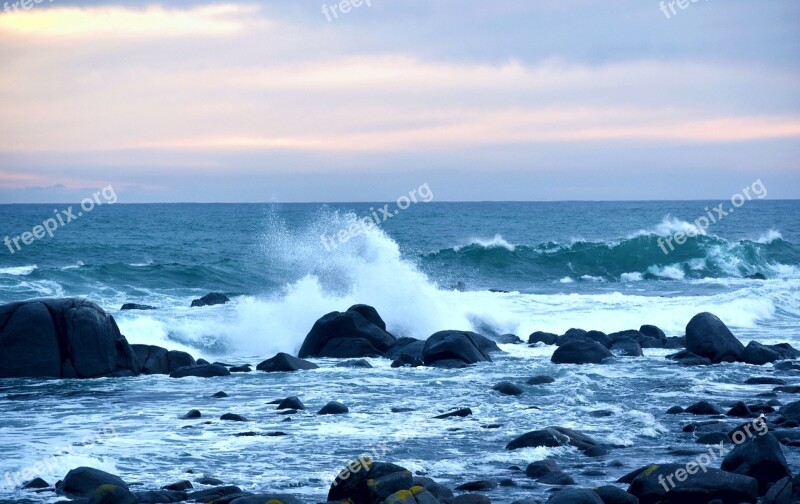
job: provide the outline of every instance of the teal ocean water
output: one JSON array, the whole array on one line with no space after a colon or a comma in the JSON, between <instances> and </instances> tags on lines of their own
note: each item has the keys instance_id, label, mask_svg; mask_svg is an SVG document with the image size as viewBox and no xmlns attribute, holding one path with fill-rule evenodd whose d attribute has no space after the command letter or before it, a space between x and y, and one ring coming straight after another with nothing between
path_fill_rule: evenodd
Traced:
<instances>
[{"instance_id":1,"label":"teal ocean water","mask_svg":"<svg viewBox=\"0 0 800 504\"><path fill-rule=\"evenodd\" d=\"M197 357L255 364L279 351L295 353L317 317L362 302L376 307L394 335L424 338L441 329L466 329L526 336L536 330L562 333L572 327L612 332L655 323L670 336L680 335L694 313L710 310L724 320L742 341L800 342L800 201L751 200L665 255L662 244L677 231L697 234L696 220L720 202L418 203L330 248L324 242L385 204L105 204L18 251L0 247L0 303L39 297L84 296L111 312L129 341L187 350ZM77 451L73 465L90 464L155 487L186 477L186 470L209 473L250 490L281 490L320 502L335 474L352 457L389 438L391 450L385 458L453 485L487 477L509 477L508 467L552 456L582 485L604 484L653 459L682 461L673 448L694 445L681 431L681 419L662 415L670 405L744 392L738 384L753 373L745 364L686 369L664 360L667 350L646 350L646 358L611 366L559 367L548 362L552 349L505 344L495 363L466 370L390 369L388 360L372 359L374 369L355 372L322 360L319 372L285 376L250 373L222 381L152 377L80 381L11 380L0 384L0 451L8 455L0 463L0 474L23 470L65 443L75 444L99 428L112 424L118 437ZM618 447L611 456L624 462L618 469L607 466L608 459L590 462L566 448L504 451L505 444L521 432L550 425L572 426ZM0 239L20 235L69 205L0 205ZM335 398L351 406L349 418L317 418L310 411L287 423L266 405L267 401L298 394L311 410ZM519 398L499 397L490 386L503 379L521 383L534 374L552 374L558 381L550 387L528 387ZM433 414L464 406L475 411L470 419L439 421L396 442L399 426L412 420L429 422ZM494 490L494 503L546 493L547 488L526 486L523 475L518 486ZM233 301L223 306L189 308L191 300L211 291L225 292ZM187 426L178 417L195 406L214 422ZM252 421L244 428L215 421L223 412L241 413ZM286 431L287 437L235 437L237 430ZM158 307L146 312L119 311L126 301ZM417 408L401 419L389 411L398 405ZM52 482L66 472L63 467L43 476ZM221 401L208 396L225 389L232 398ZM599 408L613 412L609 417L588 415ZM18 494L0 486L0 497Z\"/></svg>"}]
</instances>

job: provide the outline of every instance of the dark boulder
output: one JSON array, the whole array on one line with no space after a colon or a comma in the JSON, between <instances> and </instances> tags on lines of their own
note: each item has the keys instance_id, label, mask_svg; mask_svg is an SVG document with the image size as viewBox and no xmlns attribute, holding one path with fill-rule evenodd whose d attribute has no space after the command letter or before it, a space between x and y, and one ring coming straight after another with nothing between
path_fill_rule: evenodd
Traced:
<instances>
[{"instance_id":1,"label":"dark boulder","mask_svg":"<svg viewBox=\"0 0 800 504\"><path fill-rule=\"evenodd\" d=\"M725 412L718 406L707 401L700 401L693 404L686 408L684 412L696 415L721 415Z\"/></svg>"},{"instance_id":2,"label":"dark boulder","mask_svg":"<svg viewBox=\"0 0 800 504\"><path fill-rule=\"evenodd\" d=\"M225 304L231 301L229 298L223 294L214 292L212 292L198 299L193 300L191 303L191 307L201 307L208 306Z\"/></svg>"},{"instance_id":3,"label":"dark boulder","mask_svg":"<svg viewBox=\"0 0 800 504\"><path fill-rule=\"evenodd\" d=\"M277 410L293 409L294 410L305 410L306 408L305 406L299 398L295 396L293 396L285 399L280 402L277 407Z\"/></svg>"},{"instance_id":4,"label":"dark boulder","mask_svg":"<svg viewBox=\"0 0 800 504\"><path fill-rule=\"evenodd\" d=\"M714 363L739 361L745 349L741 342L737 339L720 319L711 313L704 312L694 316L686 326L686 346L687 350L701 357L708 358Z\"/></svg>"},{"instance_id":5,"label":"dark boulder","mask_svg":"<svg viewBox=\"0 0 800 504\"><path fill-rule=\"evenodd\" d=\"M588 338L599 343L607 348L610 348L613 342L611 338L607 334L600 331L594 330L589 330L584 336Z\"/></svg>"},{"instance_id":6,"label":"dark boulder","mask_svg":"<svg viewBox=\"0 0 800 504\"><path fill-rule=\"evenodd\" d=\"M513 450L530 447L547 447L572 446L585 453L592 450L592 454L600 454L600 452L606 450L604 446L585 434L569 429L561 427L546 427L548 428L529 432L518 437L511 441L506 447L507 450Z\"/></svg>"},{"instance_id":7,"label":"dark boulder","mask_svg":"<svg viewBox=\"0 0 800 504\"><path fill-rule=\"evenodd\" d=\"M218 364L209 364L205 365L198 365L181 367L169 374L173 378L196 377L200 377L205 378L227 376L231 374L227 368Z\"/></svg>"},{"instance_id":8,"label":"dark boulder","mask_svg":"<svg viewBox=\"0 0 800 504\"><path fill-rule=\"evenodd\" d=\"M121 311L136 310L140 310L144 311L149 310L155 310L156 308L152 306L132 303L124 303L120 309Z\"/></svg>"},{"instance_id":9,"label":"dark boulder","mask_svg":"<svg viewBox=\"0 0 800 504\"><path fill-rule=\"evenodd\" d=\"M742 361L748 364L759 365L775 362L780 358L780 354L775 350L767 346L755 341L750 341L742 353L741 358Z\"/></svg>"},{"instance_id":10,"label":"dark boulder","mask_svg":"<svg viewBox=\"0 0 800 504\"><path fill-rule=\"evenodd\" d=\"M611 485L606 485L594 489L594 490L605 504L639 504L639 499L618 487Z\"/></svg>"},{"instance_id":11,"label":"dark boulder","mask_svg":"<svg viewBox=\"0 0 800 504\"><path fill-rule=\"evenodd\" d=\"M349 412L349 408L345 405L336 401L332 401L328 403L322 408L318 412L319 416L320 415L345 414Z\"/></svg>"},{"instance_id":12,"label":"dark boulder","mask_svg":"<svg viewBox=\"0 0 800 504\"><path fill-rule=\"evenodd\" d=\"M579 339L562 344L556 349L551 358L551 362L558 364L600 364L614 356L606 347L595 341L587 339Z\"/></svg>"},{"instance_id":13,"label":"dark boulder","mask_svg":"<svg viewBox=\"0 0 800 504\"><path fill-rule=\"evenodd\" d=\"M714 364L709 358L701 357L687 350L683 350L681 351L667 356L668 359L677 361L680 365L687 366L706 366Z\"/></svg>"},{"instance_id":14,"label":"dark boulder","mask_svg":"<svg viewBox=\"0 0 800 504\"><path fill-rule=\"evenodd\" d=\"M183 491L193 489L193 486L191 482L187 480L182 480L160 487L164 490L177 491Z\"/></svg>"},{"instance_id":15,"label":"dark boulder","mask_svg":"<svg viewBox=\"0 0 800 504\"><path fill-rule=\"evenodd\" d=\"M501 382L493 386L493 390L505 395L517 396L523 394L523 390L518 386L510 382L504 381L506 382Z\"/></svg>"},{"instance_id":16,"label":"dark boulder","mask_svg":"<svg viewBox=\"0 0 800 504\"><path fill-rule=\"evenodd\" d=\"M186 492L171 491L166 490L157 491L135 492L134 495L137 499L139 504L151 504L174 503L183 502L187 500L188 496Z\"/></svg>"},{"instance_id":17,"label":"dark boulder","mask_svg":"<svg viewBox=\"0 0 800 504\"><path fill-rule=\"evenodd\" d=\"M249 420L248 419L240 415L231 413L224 413L220 418L220 420L225 421L246 422Z\"/></svg>"},{"instance_id":18,"label":"dark boulder","mask_svg":"<svg viewBox=\"0 0 800 504\"><path fill-rule=\"evenodd\" d=\"M687 464L655 464L646 468L635 476L627 491L638 498L641 504L707 504L718 498L723 504L756 503L758 495L758 484L755 479L709 467L703 472L695 463L694 468L695 474L688 474L686 470ZM677 475L681 476L682 481L678 480Z\"/></svg>"},{"instance_id":19,"label":"dark boulder","mask_svg":"<svg viewBox=\"0 0 800 504\"><path fill-rule=\"evenodd\" d=\"M68 472L64 479L56 484L56 493L70 498L88 498L100 487L104 485L110 485L126 489L128 488L127 484L119 477L94 468L84 467L79 467Z\"/></svg>"},{"instance_id":20,"label":"dark boulder","mask_svg":"<svg viewBox=\"0 0 800 504\"><path fill-rule=\"evenodd\" d=\"M639 330L640 333L648 337L651 337L660 340L666 340L667 338L664 332L658 327L654 325L642 325Z\"/></svg>"},{"instance_id":21,"label":"dark boulder","mask_svg":"<svg viewBox=\"0 0 800 504\"><path fill-rule=\"evenodd\" d=\"M119 330L114 319L93 302L77 299L44 299L0 305L0 378L35 377L74 378L88 378L110 376L132 376L138 373L138 367L133 350Z\"/></svg>"},{"instance_id":22,"label":"dark boulder","mask_svg":"<svg viewBox=\"0 0 800 504\"><path fill-rule=\"evenodd\" d=\"M425 341L407 337L403 337L398 339L384 354L382 357L393 360L399 359L402 354L406 354L415 357L421 361L425 343Z\"/></svg>"},{"instance_id":23,"label":"dark boulder","mask_svg":"<svg viewBox=\"0 0 800 504\"><path fill-rule=\"evenodd\" d=\"M231 485L224 486L219 486L209 489L192 492L187 496L190 501L196 502L211 503L228 497L228 503L231 496L242 494L241 488Z\"/></svg>"},{"instance_id":24,"label":"dark boulder","mask_svg":"<svg viewBox=\"0 0 800 504\"><path fill-rule=\"evenodd\" d=\"M169 351L159 346L135 344L131 346L136 356L137 362L139 366L140 373L148 375L155 374L168 374L182 367L191 366L195 365L196 361L190 354L180 351Z\"/></svg>"},{"instance_id":25,"label":"dark boulder","mask_svg":"<svg viewBox=\"0 0 800 504\"><path fill-rule=\"evenodd\" d=\"M339 502L349 500L354 503L365 504L379 504L397 492L405 490L413 494L414 481L411 472L404 468L393 464L373 462L369 457L364 457L351 463L340 472L331 486L327 498L327 502Z\"/></svg>"},{"instance_id":26,"label":"dark boulder","mask_svg":"<svg viewBox=\"0 0 800 504\"><path fill-rule=\"evenodd\" d=\"M392 368L407 367L419 367L424 365L424 362L417 356L406 353L402 353L399 357L392 362L391 366Z\"/></svg>"},{"instance_id":27,"label":"dark boulder","mask_svg":"<svg viewBox=\"0 0 800 504\"><path fill-rule=\"evenodd\" d=\"M457 410L436 416L432 417L435 419L445 419L455 417L464 417L472 415L472 410L469 408L462 408Z\"/></svg>"},{"instance_id":28,"label":"dark boulder","mask_svg":"<svg viewBox=\"0 0 800 504\"><path fill-rule=\"evenodd\" d=\"M555 345L558 340L558 335L551 333L539 331L536 331L529 336L528 342L529 344L542 343L546 345Z\"/></svg>"},{"instance_id":29,"label":"dark boulder","mask_svg":"<svg viewBox=\"0 0 800 504\"><path fill-rule=\"evenodd\" d=\"M724 459L721 465L722 470L751 477L757 480L759 485L759 495L764 495L772 484L785 477L791 477L791 473L787 464L780 442L773 434L768 432L762 435L758 435L736 446Z\"/></svg>"},{"instance_id":30,"label":"dark boulder","mask_svg":"<svg viewBox=\"0 0 800 504\"><path fill-rule=\"evenodd\" d=\"M751 385L786 385L786 381L782 379L773 377L757 376L746 379L744 383Z\"/></svg>"},{"instance_id":31,"label":"dark boulder","mask_svg":"<svg viewBox=\"0 0 800 504\"><path fill-rule=\"evenodd\" d=\"M373 308L363 305L357 305L344 312L332 312L317 320L305 339L298 354L300 358L317 357L348 358L373 357L381 357L397 340L385 330L385 325Z\"/></svg>"},{"instance_id":32,"label":"dark boulder","mask_svg":"<svg viewBox=\"0 0 800 504\"><path fill-rule=\"evenodd\" d=\"M492 338L496 343L505 344L518 344L523 343L523 340L514 334L508 333L506 334L501 334Z\"/></svg>"},{"instance_id":33,"label":"dark boulder","mask_svg":"<svg viewBox=\"0 0 800 504\"><path fill-rule=\"evenodd\" d=\"M642 357L643 355L642 346L635 340L628 338L624 338L616 341L611 345L610 350L613 354L617 355L633 357Z\"/></svg>"},{"instance_id":34,"label":"dark boulder","mask_svg":"<svg viewBox=\"0 0 800 504\"><path fill-rule=\"evenodd\" d=\"M551 460L543 460L530 463L526 469L526 476L534 479L539 478L551 473L557 472L561 472L562 470L556 462Z\"/></svg>"},{"instance_id":35,"label":"dark boulder","mask_svg":"<svg viewBox=\"0 0 800 504\"><path fill-rule=\"evenodd\" d=\"M603 504L602 500L598 494L592 490L588 489L574 489L566 488L553 493L547 501L547 504Z\"/></svg>"},{"instance_id":36,"label":"dark boulder","mask_svg":"<svg viewBox=\"0 0 800 504\"><path fill-rule=\"evenodd\" d=\"M374 367L365 359L354 359L341 362L336 364L336 367L357 368L361 368L368 369Z\"/></svg>"},{"instance_id":37,"label":"dark boulder","mask_svg":"<svg viewBox=\"0 0 800 504\"><path fill-rule=\"evenodd\" d=\"M122 487L109 484L104 484L97 488L92 494L88 501L88 504L138 504L138 500L136 496L129 491L127 487Z\"/></svg>"},{"instance_id":38,"label":"dark boulder","mask_svg":"<svg viewBox=\"0 0 800 504\"><path fill-rule=\"evenodd\" d=\"M494 342L478 334L466 331L441 331L430 336L426 342L423 351L423 363L428 366L451 368L463 367L480 362L491 362L489 351L499 349Z\"/></svg>"},{"instance_id":39,"label":"dark boulder","mask_svg":"<svg viewBox=\"0 0 800 504\"><path fill-rule=\"evenodd\" d=\"M556 381L553 377L546 375L538 375L529 379L526 383L529 385L536 385L547 384L552 383Z\"/></svg>"},{"instance_id":40,"label":"dark boulder","mask_svg":"<svg viewBox=\"0 0 800 504\"><path fill-rule=\"evenodd\" d=\"M51 485L41 478L38 477L26 482L22 486L23 489L40 489L47 488Z\"/></svg>"},{"instance_id":41,"label":"dark boulder","mask_svg":"<svg viewBox=\"0 0 800 504\"><path fill-rule=\"evenodd\" d=\"M181 419L187 419L185 420L201 418L202 416L201 412L199 410L193 409L191 410L181 417Z\"/></svg>"},{"instance_id":42,"label":"dark boulder","mask_svg":"<svg viewBox=\"0 0 800 504\"><path fill-rule=\"evenodd\" d=\"M317 369L319 366L311 362L290 355L285 353L278 353L277 355L258 364L256 369L260 371L269 372L292 372L302 370L308 370Z\"/></svg>"}]
</instances>

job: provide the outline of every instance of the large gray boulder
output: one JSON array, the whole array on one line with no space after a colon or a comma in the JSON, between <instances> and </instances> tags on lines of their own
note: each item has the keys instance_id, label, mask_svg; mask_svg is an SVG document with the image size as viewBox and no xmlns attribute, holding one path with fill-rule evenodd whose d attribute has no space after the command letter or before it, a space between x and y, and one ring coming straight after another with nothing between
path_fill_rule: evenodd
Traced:
<instances>
[{"instance_id":1,"label":"large gray boulder","mask_svg":"<svg viewBox=\"0 0 800 504\"><path fill-rule=\"evenodd\" d=\"M87 378L111 376L132 376L137 374L139 367L133 350L119 330L114 318L97 305L85 300L68 298L64 299L41 299L7 304L0 307L0 378L31 377L76 378Z\"/></svg>"},{"instance_id":2,"label":"large gray boulder","mask_svg":"<svg viewBox=\"0 0 800 504\"><path fill-rule=\"evenodd\" d=\"M703 312L694 316L686 326L686 349L699 356L710 359L714 363L740 361L745 348L741 342L737 339L720 319L711 313Z\"/></svg>"}]
</instances>

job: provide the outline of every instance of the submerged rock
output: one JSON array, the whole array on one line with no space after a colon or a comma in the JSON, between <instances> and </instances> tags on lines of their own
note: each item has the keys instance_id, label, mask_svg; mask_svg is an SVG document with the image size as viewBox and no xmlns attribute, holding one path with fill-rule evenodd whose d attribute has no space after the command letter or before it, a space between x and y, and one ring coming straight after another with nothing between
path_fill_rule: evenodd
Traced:
<instances>
[{"instance_id":1,"label":"submerged rock","mask_svg":"<svg viewBox=\"0 0 800 504\"><path fill-rule=\"evenodd\" d=\"M516 385L510 382L504 381L506 382L501 382L493 386L493 390L505 395L517 396L523 394L523 389Z\"/></svg>"},{"instance_id":2,"label":"submerged rock","mask_svg":"<svg viewBox=\"0 0 800 504\"><path fill-rule=\"evenodd\" d=\"M319 410L318 415L345 414L349 412L349 408L345 405L337 401L332 401L327 403L323 408Z\"/></svg>"},{"instance_id":3,"label":"submerged rock","mask_svg":"<svg viewBox=\"0 0 800 504\"><path fill-rule=\"evenodd\" d=\"M229 298L223 294L215 292L212 292L198 299L193 300L191 303L191 307L200 307L216 305L225 304L231 301Z\"/></svg>"},{"instance_id":4,"label":"submerged rock","mask_svg":"<svg viewBox=\"0 0 800 504\"><path fill-rule=\"evenodd\" d=\"M157 308L152 306L132 303L124 303L120 309L121 311L136 310L140 310L144 311L149 310L154 310Z\"/></svg>"},{"instance_id":5,"label":"submerged rock","mask_svg":"<svg viewBox=\"0 0 800 504\"><path fill-rule=\"evenodd\" d=\"M285 353L278 353L277 355L258 364L257 370L265 372L292 372L302 370L310 370L320 367L313 363L290 355Z\"/></svg>"}]
</instances>

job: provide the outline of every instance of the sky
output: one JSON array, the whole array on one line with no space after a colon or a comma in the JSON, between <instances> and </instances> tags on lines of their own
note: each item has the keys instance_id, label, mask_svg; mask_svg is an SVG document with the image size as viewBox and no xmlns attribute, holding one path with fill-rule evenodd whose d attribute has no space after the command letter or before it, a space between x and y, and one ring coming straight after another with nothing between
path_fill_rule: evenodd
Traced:
<instances>
[{"instance_id":1,"label":"sky","mask_svg":"<svg viewBox=\"0 0 800 504\"><path fill-rule=\"evenodd\" d=\"M364 0L343 6L331 0L295 0L252 2L166 2L26 0L28 9L8 1L0 15L0 203L75 202L111 184L122 202L245 202L390 201L427 182L440 200L682 200L729 197L759 179L768 188L770 199L800 198L800 3L796 0L684 0L661 2L657 0Z\"/></svg>"}]
</instances>

